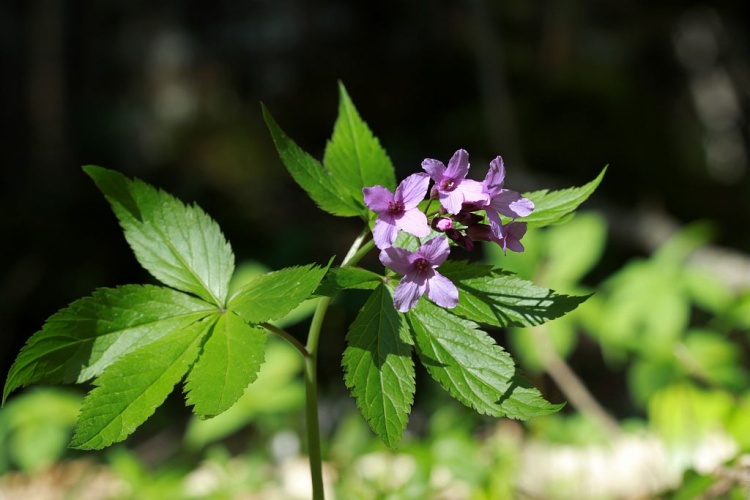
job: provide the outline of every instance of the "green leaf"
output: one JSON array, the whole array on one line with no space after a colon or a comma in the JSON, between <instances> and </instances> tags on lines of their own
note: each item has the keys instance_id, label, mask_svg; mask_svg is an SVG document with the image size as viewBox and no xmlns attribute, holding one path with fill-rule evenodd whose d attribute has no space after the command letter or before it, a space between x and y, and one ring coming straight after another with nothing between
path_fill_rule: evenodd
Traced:
<instances>
[{"instance_id":1,"label":"green leaf","mask_svg":"<svg viewBox=\"0 0 750 500\"><path fill-rule=\"evenodd\" d=\"M471 262L464 260L449 260L440 265L439 272L450 279L455 282L476 278L490 277L493 272L493 266L475 262Z\"/></svg>"},{"instance_id":2,"label":"green leaf","mask_svg":"<svg viewBox=\"0 0 750 500\"><path fill-rule=\"evenodd\" d=\"M158 341L143 347L122 357L94 381L96 388L89 393L84 400L75 434L70 447L81 449L100 449L123 440L154 413L186 373L199 354L201 341L215 320L203 321L172 332Z\"/></svg>"},{"instance_id":3,"label":"green leaf","mask_svg":"<svg viewBox=\"0 0 750 500\"><path fill-rule=\"evenodd\" d=\"M359 216L363 213L361 198L361 192L356 199L340 185L339 181L314 158L303 150L283 132L264 105L262 105L262 112L280 158L293 178L297 183L321 209L333 215L346 217Z\"/></svg>"},{"instance_id":4,"label":"green leaf","mask_svg":"<svg viewBox=\"0 0 750 500\"><path fill-rule=\"evenodd\" d=\"M291 267L257 277L241 288L229 301L228 308L234 311L248 323L259 323L281 318L309 297L318 286L329 268L312 265L298 267Z\"/></svg>"},{"instance_id":5,"label":"green leaf","mask_svg":"<svg viewBox=\"0 0 750 500\"><path fill-rule=\"evenodd\" d=\"M374 290L379 284L383 282L383 277L371 271L356 267L331 268L321 283L319 287L315 290L315 294L325 296L331 296L342 290L349 289L361 289Z\"/></svg>"},{"instance_id":6,"label":"green leaf","mask_svg":"<svg viewBox=\"0 0 750 500\"><path fill-rule=\"evenodd\" d=\"M542 227L561 222L592 194L603 178L607 169L606 166L595 179L583 186L554 191L542 190L524 194L524 196L532 200L535 205L535 209L529 216L518 219L519 221L526 222L529 227Z\"/></svg>"},{"instance_id":7,"label":"green leaf","mask_svg":"<svg viewBox=\"0 0 750 500\"><path fill-rule=\"evenodd\" d=\"M105 195L125 232L125 236L140 264L157 279L168 286L191 293L220 306L224 304L228 293L228 284L234 269L234 255L218 225L197 205L187 206L166 192L157 189L137 179L131 180L116 171L90 165L83 168L95 182L97 186Z\"/></svg>"},{"instance_id":8,"label":"green leaf","mask_svg":"<svg viewBox=\"0 0 750 500\"><path fill-rule=\"evenodd\" d=\"M300 376L304 362L298 351L288 343L275 336L269 336L265 352L265 361L262 365L257 378L248 388L234 405L226 411L210 419L201 419L195 416L191 419L186 430L184 441L188 449L195 450L231 435L253 422L260 424L259 415L267 416L263 420L274 426L280 415L302 411L305 400L305 392L303 380Z\"/></svg>"},{"instance_id":9,"label":"green leaf","mask_svg":"<svg viewBox=\"0 0 750 500\"><path fill-rule=\"evenodd\" d=\"M355 398L360 411L375 433L390 447L394 447L401 438L407 423L415 389L414 366L411 357L411 346L401 340L402 318L394 308L392 296L385 286L381 285L371 295L352 324L346 337L348 346L345 350L342 362L345 372L345 382Z\"/></svg>"},{"instance_id":10,"label":"green leaf","mask_svg":"<svg viewBox=\"0 0 750 500\"><path fill-rule=\"evenodd\" d=\"M344 189L357 201L363 213L368 213L363 201L362 188L380 185L394 191L396 184L394 168L387 154L356 110L343 84L339 83L340 97L339 112L331 140L327 144L323 164L339 182Z\"/></svg>"},{"instance_id":11,"label":"green leaf","mask_svg":"<svg viewBox=\"0 0 750 500\"><path fill-rule=\"evenodd\" d=\"M499 327L512 326L536 326L561 316L573 310L580 304L590 296L572 296L562 295L524 280L514 274L499 270L493 270L489 276L480 276L475 278L461 279L463 271L454 273L454 268L449 265L440 267L440 272L453 281L459 290L459 303L451 312L456 315L481 323Z\"/></svg>"},{"instance_id":12,"label":"green leaf","mask_svg":"<svg viewBox=\"0 0 750 500\"><path fill-rule=\"evenodd\" d=\"M420 359L430 375L457 400L480 413L500 417L504 416L517 419L526 419L559 411L562 405L551 405L518 373L511 357L474 323L457 317L427 301L420 301L406 316L408 324L414 337Z\"/></svg>"},{"instance_id":13,"label":"green leaf","mask_svg":"<svg viewBox=\"0 0 750 500\"><path fill-rule=\"evenodd\" d=\"M245 389L256 379L264 358L266 335L264 330L247 324L230 310L219 317L208 340L204 344L202 352L188 376L185 388L187 393L187 403L194 406L194 413L203 418L209 418L222 413L234 404L242 395Z\"/></svg>"},{"instance_id":14,"label":"green leaf","mask_svg":"<svg viewBox=\"0 0 750 500\"><path fill-rule=\"evenodd\" d=\"M215 306L193 297L171 289L154 286L129 285L113 289L99 289L90 296L78 300L49 318L42 328L29 339L12 366L5 384L3 402L14 389L34 383L65 383L82 382L96 376L122 356L147 344L158 340L172 331L182 329L216 311Z\"/></svg>"}]
</instances>

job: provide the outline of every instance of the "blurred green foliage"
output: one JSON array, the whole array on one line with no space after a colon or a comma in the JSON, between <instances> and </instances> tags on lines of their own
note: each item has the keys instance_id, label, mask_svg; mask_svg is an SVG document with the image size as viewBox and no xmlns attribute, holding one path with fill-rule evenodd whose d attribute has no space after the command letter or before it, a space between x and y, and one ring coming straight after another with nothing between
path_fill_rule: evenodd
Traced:
<instances>
[{"instance_id":1,"label":"blurred green foliage","mask_svg":"<svg viewBox=\"0 0 750 500\"><path fill-rule=\"evenodd\" d=\"M82 396L70 389L47 388L35 388L26 392L22 397L15 398L7 404L0 414L0 474L14 468L31 473L39 471L50 465L65 455L78 414Z\"/></svg>"},{"instance_id":2,"label":"blurred green foliage","mask_svg":"<svg viewBox=\"0 0 750 500\"><path fill-rule=\"evenodd\" d=\"M705 477L692 471L710 451L705 448L710 440L728 438L723 443L732 459L748 452L750 423L747 361L748 351L748 292L736 292L709 271L689 265L688 256L709 242L709 231L705 224L693 224L674 236L651 256L633 259L597 286L595 294L574 312L538 329L562 358L570 358L583 343L594 341L609 373L606 380L597 382L614 388L602 394L601 403L606 407L617 407L623 396L628 400L628 415L637 417L636 427L648 429L660 436L668 446L673 467L691 477ZM583 213L564 225L528 233L524 241L528 251L523 254L504 255L495 248L488 248L488 260L563 293L583 293L593 291L584 284L587 276L595 268L604 252L607 228L603 218L595 213ZM583 432L576 432L574 426L551 423L566 419L562 416L550 416L528 423L545 438L580 444L579 436L589 443L602 439L602 433L583 423ZM527 370L545 372L544 360L539 355L538 338L525 329L514 329L509 334L512 348ZM627 392L618 389L617 372L625 375ZM696 481L689 486L694 489L701 483L707 489L717 481Z\"/></svg>"}]
</instances>

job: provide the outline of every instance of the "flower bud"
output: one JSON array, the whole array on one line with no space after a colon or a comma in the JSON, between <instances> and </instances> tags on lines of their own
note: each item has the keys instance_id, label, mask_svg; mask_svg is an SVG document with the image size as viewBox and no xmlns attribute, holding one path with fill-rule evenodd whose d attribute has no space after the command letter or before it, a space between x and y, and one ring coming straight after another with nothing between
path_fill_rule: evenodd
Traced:
<instances>
[{"instance_id":1,"label":"flower bud","mask_svg":"<svg viewBox=\"0 0 750 500\"><path fill-rule=\"evenodd\" d=\"M467 226L475 225L483 220L483 217L479 215L465 210L461 210L457 215L456 213L455 219L459 222Z\"/></svg>"},{"instance_id":2,"label":"flower bud","mask_svg":"<svg viewBox=\"0 0 750 500\"><path fill-rule=\"evenodd\" d=\"M473 241L462 233L455 229L451 228L445 232L446 236L456 243L459 246L463 248L468 251L472 251L474 247Z\"/></svg>"},{"instance_id":3,"label":"flower bud","mask_svg":"<svg viewBox=\"0 0 750 500\"><path fill-rule=\"evenodd\" d=\"M453 222L451 218L445 217L435 217L432 221L432 226L436 231L444 232L448 230L453 228Z\"/></svg>"}]
</instances>

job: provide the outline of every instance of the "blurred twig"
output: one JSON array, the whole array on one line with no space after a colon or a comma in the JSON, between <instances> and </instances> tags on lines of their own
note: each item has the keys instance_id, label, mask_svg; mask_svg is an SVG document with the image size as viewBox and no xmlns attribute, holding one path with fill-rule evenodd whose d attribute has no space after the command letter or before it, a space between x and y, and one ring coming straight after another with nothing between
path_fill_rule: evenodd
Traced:
<instances>
[{"instance_id":1,"label":"blurred twig","mask_svg":"<svg viewBox=\"0 0 750 500\"><path fill-rule=\"evenodd\" d=\"M536 350L544 368L570 403L582 414L598 424L611 438L620 434L620 428L618 422L600 405L580 379L566 362L557 352L551 342L547 330L543 325L530 329Z\"/></svg>"}]
</instances>

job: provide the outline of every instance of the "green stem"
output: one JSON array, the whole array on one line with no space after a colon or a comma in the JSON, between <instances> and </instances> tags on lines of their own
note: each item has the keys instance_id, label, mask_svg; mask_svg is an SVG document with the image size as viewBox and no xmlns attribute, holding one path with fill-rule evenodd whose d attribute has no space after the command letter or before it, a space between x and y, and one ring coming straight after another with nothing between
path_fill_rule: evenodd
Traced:
<instances>
[{"instance_id":1,"label":"green stem","mask_svg":"<svg viewBox=\"0 0 750 500\"><path fill-rule=\"evenodd\" d=\"M305 407L308 451L313 494L313 500L324 500L322 469L321 443L318 412L317 375L317 358L319 342L323 324L329 305L334 297L323 297L319 301L311 322L306 346L305 371L306 406ZM365 227L361 234L356 238L345 257L340 267L347 267L355 265L362 257L374 247L373 241L362 244L369 233L369 228Z\"/></svg>"},{"instance_id":2,"label":"green stem","mask_svg":"<svg viewBox=\"0 0 750 500\"><path fill-rule=\"evenodd\" d=\"M318 304L311 323L306 349L309 355L305 358L306 420L308 451L314 500L324 500L324 493L322 475L322 465L319 422L318 417L317 374L317 353L322 324L332 297L323 297Z\"/></svg>"},{"instance_id":3,"label":"green stem","mask_svg":"<svg viewBox=\"0 0 750 500\"><path fill-rule=\"evenodd\" d=\"M282 338L288 342L300 352L305 358L309 358L309 353L303 344L286 331L272 324L266 322L262 322L260 326Z\"/></svg>"},{"instance_id":4,"label":"green stem","mask_svg":"<svg viewBox=\"0 0 750 500\"><path fill-rule=\"evenodd\" d=\"M376 246L374 240L370 240L350 256L348 260L346 259L343 261L341 267L351 267L355 265L368 253Z\"/></svg>"}]
</instances>

